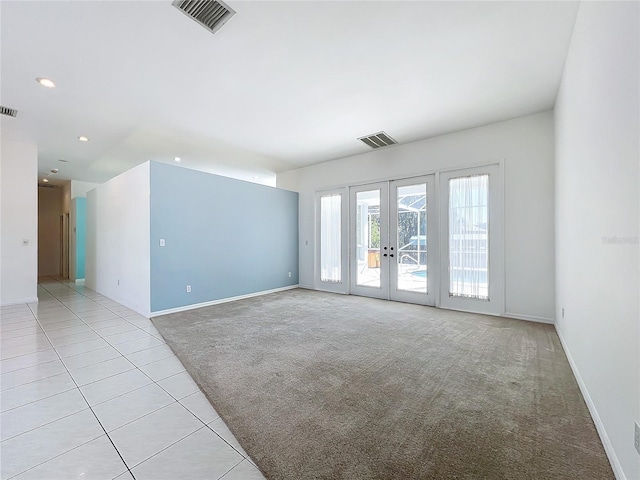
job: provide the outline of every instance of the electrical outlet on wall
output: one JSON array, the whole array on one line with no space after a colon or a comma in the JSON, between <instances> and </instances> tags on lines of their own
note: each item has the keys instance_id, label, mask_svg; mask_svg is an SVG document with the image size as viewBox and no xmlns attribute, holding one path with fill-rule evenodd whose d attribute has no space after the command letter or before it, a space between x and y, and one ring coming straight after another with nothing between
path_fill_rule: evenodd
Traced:
<instances>
[{"instance_id":1,"label":"electrical outlet on wall","mask_svg":"<svg viewBox=\"0 0 640 480\"><path fill-rule=\"evenodd\" d=\"M635 442L634 440L635 447L639 455L640 453L640 426L638 422L634 422L635 430Z\"/></svg>"},{"instance_id":2,"label":"electrical outlet on wall","mask_svg":"<svg viewBox=\"0 0 640 480\"><path fill-rule=\"evenodd\" d=\"M292 272L288 272L288 277L291 278L292 276Z\"/></svg>"},{"instance_id":3,"label":"electrical outlet on wall","mask_svg":"<svg viewBox=\"0 0 640 480\"><path fill-rule=\"evenodd\" d=\"M191 293L191 285L187 285L186 287L186 291L187 293Z\"/></svg>"}]
</instances>

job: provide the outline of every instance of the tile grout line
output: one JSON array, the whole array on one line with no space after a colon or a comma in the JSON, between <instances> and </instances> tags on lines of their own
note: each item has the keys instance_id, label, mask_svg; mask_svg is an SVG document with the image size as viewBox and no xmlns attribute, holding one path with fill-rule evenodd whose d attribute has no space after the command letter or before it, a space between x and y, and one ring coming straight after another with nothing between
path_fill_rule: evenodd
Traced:
<instances>
[{"instance_id":1,"label":"tile grout line","mask_svg":"<svg viewBox=\"0 0 640 480\"><path fill-rule=\"evenodd\" d=\"M225 439L207 423L205 426L207 428L213 432L215 434L224 442L235 451L242 457L246 459L250 458L249 457L244 455L244 454L239 451L230 443ZM208 423L212 423L219 418L223 418L219 416L218 418ZM224 419L223 422L224 424Z\"/></svg>"},{"instance_id":2,"label":"tile grout line","mask_svg":"<svg viewBox=\"0 0 640 480\"><path fill-rule=\"evenodd\" d=\"M225 441L218 433L213 430L205 423L203 426L188 434L174 442L147 458L137 464L132 468L134 468L148 461L166 450L189 437L206 428L208 428L215 434L224 442L228 445L243 458L236 464L219 477L217 480L221 480L223 476L228 474L232 470L245 460L248 459Z\"/></svg>"},{"instance_id":3,"label":"tile grout line","mask_svg":"<svg viewBox=\"0 0 640 480\"><path fill-rule=\"evenodd\" d=\"M77 313L72 310L66 305L63 304L66 309L70 312L93 332L106 342L110 346L116 349L120 353L124 356L118 349L115 344L111 343L108 339L109 336L104 336L94 329L91 324L87 323L84 319L79 316L78 313L84 313L80 312ZM124 317L120 316L117 312L110 309L104 306L111 313L115 315L120 319L124 321L135 328L130 331L135 331L139 330L156 339L162 341L164 344L165 342L154 335L146 331L137 325L129 321ZM89 339L91 340L86 340L82 342L73 343L68 345L74 345L79 343L83 343L86 341L90 341L94 339ZM41 325L36 315L36 319L41 327L43 326ZM83 295L79 291L78 294ZM63 336L55 338L63 338ZM53 342L50 342L52 345L53 347ZM119 332L122 333L128 333L126 332ZM127 342L120 342L123 343L129 343ZM118 335L118 333L112 335ZM73 336L74 334L68 335ZM66 287L69 288L71 287ZM88 298L90 297L85 297ZM93 302L96 303L98 302ZM95 322L98 323L100 322ZM136 352L131 352L134 353Z\"/></svg>"},{"instance_id":4,"label":"tile grout line","mask_svg":"<svg viewBox=\"0 0 640 480\"><path fill-rule=\"evenodd\" d=\"M32 404L41 400L45 400L64 393L71 391L75 388L75 386L48 396L36 399L6 410L3 410L1 413L3 414L9 412L18 408ZM62 375L69 372L64 372L57 375L51 376L46 378L51 378ZM28 385L27 383L23 385ZM11 390L7 389L6 391ZM35 427L38 428L40 427Z\"/></svg>"},{"instance_id":5,"label":"tile grout line","mask_svg":"<svg viewBox=\"0 0 640 480\"><path fill-rule=\"evenodd\" d=\"M224 477L230 473L237 467L242 463L245 461L249 461L248 460L246 457L243 457L243 460L242 460L232 467L220 477L219 476L218 480L224 480Z\"/></svg>"},{"instance_id":6,"label":"tile grout line","mask_svg":"<svg viewBox=\"0 0 640 480\"><path fill-rule=\"evenodd\" d=\"M101 427L120 456L124 463L127 467L132 475L133 477L133 473L131 470L145 461L160 453L175 444L191 435L196 432L201 430L203 428L208 428L212 432L225 443L231 447L235 451L244 459L246 459L246 457L228 442L217 432L206 423L180 402L180 400L178 399L164 388L158 382L179 374L186 372L186 369L158 380L158 381L155 380L148 375L142 370L134 364L123 354L117 350L117 349L114 345L108 344L114 348L118 351L118 353L133 365L135 369L139 370L142 374L146 376L152 383L156 385L168 394L172 398L174 399L174 403L177 403L181 406L202 424L202 427L198 428L196 431L189 434L179 439L153 455L141 462L131 467L126 463L115 446L109 434L104 427L98 418L93 408L89 403L78 385L71 372L66 365L61 357L59 357L64 366L68 373L71 377L76 387L80 392L84 399L87 404L98 421ZM122 425L112 431L115 431L138 420L169 406L166 405L150 412ZM147 385L140 387L129 392L126 392L113 398L100 403L100 404L105 403L109 401L132 392L133 391L138 390L147 386L151 384L147 384ZM82 386L90 385L91 383L95 383L101 380L97 380L96 382L92 382ZM119 375L117 374L106 377L104 379ZM54 349L56 352L58 354L56 347L54 345ZM82 321L86 324L82 318L78 317ZM174 353L172 357L177 359ZM104 337L100 337L108 342ZM198 387L198 392L202 392L201 391ZM76 316L75 312L71 312ZM99 335L100 333L93 331ZM152 337L154 335L148 334ZM98 362L97 364L105 362ZM229 472L227 471L224 475L225 475ZM92 327L88 324L89 328ZM166 358L172 358L171 356ZM165 360L161 359L157 361ZM39 322L36 317L37 322ZM154 361L150 363L155 363ZM119 373L124 373L123 371ZM192 393L197 393L196 391ZM100 405L97 404L93 406ZM122 316L121 318L125 319ZM68 307L64 306L68 309ZM236 464L233 468L235 468ZM138 328L140 327L135 326ZM130 323L132 322L127 322ZM147 333L149 332L144 332ZM122 342L125 343L127 342ZM135 353L137 352L132 352ZM104 360L107 361L109 360ZM185 398L187 397L182 397ZM134 478L135 480L135 475Z\"/></svg>"},{"instance_id":7,"label":"tile grout line","mask_svg":"<svg viewBox=\"0 0 640 480\"><path fill-rule=\"evenodd\" d=\"M132 469L138 467L152 458L155 457L169 448L187 438L203 429L207 425L203 425L192 432L185 435L174 442L158 451L152 455L139 462L132 467Z\"/></svg>"},{"instance_id":8,"label":"tile grout line","mask_svg":"<svg viewBox=\"0 0 640 480\"><path fill-rule=\"evenodd\" d=\"M6 438L0 442L0 444L8 441L20 436L34 431L40 428L51 424L55 422L72 416L90 409L87 405L87 408L84 408L75 412L70 413L62 416L53 420L47 422L22 432ZM67 393L73 390L73 388L64 392L58 393L60 394ZM91 441L95 439L89 440Z\"/></svg>"},{"instance_id":9,"label":"tile grout line","mask_svg":"<svg viewBox=\"0 0 640 480\"><path fill-rule=\"evenodd\" d=\"M91 406L76 381L71 372L58 351L58 347L54 346L44 328L43 331L47 339L51 344L54 351L63 365L67 373L71 378L76 388L82 396L89 409L92 413L100 426L118 454L126 468L135 480L135 478L132 469L154 457L174 445L204 428L206 428L213 433L233 450L241 456L242 460L236 464L219 477L219 479L225 476L245 460L248 460L252 465L253 463L250 458L239 451L225 439L215 430L208 424L220 418L219 416L211 422L206 423L182 403L181 401L188 397L197 393L201 393L203 392L199 389L179 399L159 384L159 382L184 373L186 369L163 378L156 381L134 363L124 354L117 348L116 344L110 343L106 336L104 337L82 318L78 314L84 312L75 312L67 305L63 302L53 293L41 284L40 287L44 290L54 299L59 302L61 307L63 307L70 312L85 325L89 327L90 330L97 334L99 338L103 340L118 353L120 357L124 357L127 361L133 365L133 369L106 377L100 380L83 385L83 387L100 381L109 378L111 378L118 375L135 369L139 371L150 380L150 383L119 395L111 399L99 403L93 406ZM115 431L138 420L158 411L174 403L177 403L199 421L202 425L201 427L179 439L142 461L135 465L130 467L121 455L103 424L100 421L92 407L100 405L117 398L150 385L154 384L158 386L172 398L175 399L173 403L164 406L147 413L131 421L124 424L113 430ZM80 292L68 286L56 279L55 280L60 284L95 303L106 309L117 317L117 318L125 321L136 328L146 333L146 334L163 342L162 344L166 345L163 339L159 338L133 323L127 320L126 317L122 317L118 312L110 309L110 308L100 304L94 300ZM172 351L172 355L162 359L158 359L141 366L145 366L160 361L170 358L177 358ZM31 306L27 304L27 305L41 329L42 325L36 315L34 314ZM55 458L90 442L85 442L85 443L52 458ZM81 368L97 365L113 359L109 359ZM149 349L144 347L143 349L128 353L129 355ZM96 339L91 339L69 345L75 345L91 341ZM91 351L87 352L82 352L65 358L69 358L86 353L90 353ZM48 459L48 460L26 470L24 471L30 470L35 467L53 459ZM127 316L139 315L139 314L135 313ZM150 348L155 348L162 345L158 345ZM69 346L64 344L61 348L67 346ZM123 342L120 344L126 343L130 343L128 342ZM128 332L120 332L124 334ZM112 335L119 335L117 333ZM136 331L135 329L130 331ZM63 336L56 338L62 338ZM138 339L130 341L132 342ZM50 378L49 376L44 378ZM89 441L96 440L93 439ZM97 350L103 349L101 348Z\"/></svg>"},{"instance_id":10,"label":"tile grout line","mask_svg":"<svg viewBox=\"0 0 640 480\"><path fill-rule=\"evenodd\" d=\"M225 443L241 456L243 460L242 460L237 464L232 467L232 469L248 457L246 457L234 447L217 432L201 419L198 417L185 406L169 392L160 385L159 386L158 381L155 380L149 376L145 372L141 370L136 366L134 364L134 367L141 371L148 378L155 384L159 387L175 400L175 402L180 404L183 408L199 421L203 426L195 431L181 438L169 445L165 448L157 452L153 455L147 458L141 462L131 467L129 470L133 477L133 473L131 470L141 464L145 462L167 449L191 435L199 431L203 428L207 428L208 429L212 432ZM160 408L146 414L113 430L115 431L125 426L149 415L162 409L168 407L166 406ZM182 371L159 380L160 381L161 381L172 376L177 375L186 371L186 369ZM112 443L111 438L106 430L102 424L100 424ZM230 470L224 473L223 476L227 474L231 469ZM129 468L129 466L125 461L125 465ZM95 413L92 408L92 412L93 412L95 416ZM198 387L198 391L200 391L201 393L201 391ZM175 355L174 353L174 357L177 358ZM103 402L101 403L107 403L105 402L107 401ZM141 387L139 388L143 388L145 387ZM113 398L117 398L119 397L115 397ZM120 454L119 451L118 454ZM153 363L155 362L150 362ZM66 369L66 364L65 367ZM129 393L131 392L126 392ZM193 392L196 393L198 392ZM124 395L127 393L123 394ZM86 402L86 397L85 400ZM115 444L114 447L115 449ZM124 458L123 461L124 463Z\"/></svg>"},{"instance_id":11,"label":"tile grout line","mask_svg":"<svg viewBox=\"0 0 640 480\"><path fill-rule=\"evenodd\" d=\"M43 332L42 328L39 326L37 327L41 329L41 332L31 333L21 335L11 336L13 337L8 337L5 339L22 338L27 336L36 335L37 335ZM31 328L29 327L24 327L27 328ZM18 330L22 330L20 329L15 329ZM1 335L1 330L0 333ZM7 331L6 333L8 333Z\"/></svg>"},{"instance_id":12,"label":"tile grout line","mask_svg":"<svg viewBox=\"0 0 640 480\"><path fill-rule=\"evenodd\" d=\"M50 363L58 361L60 359L54 359L47 361L32 365L18 369L3 373L1 375L11 374L12 373L21 371L30 368L36 367ZM4 389L0 390L2 392L10 390L21 386L26 385L55 376L61 374L59 373L45 377L18 385ZM38 353L47 351L52 350L56 350L52 348L53 349L44 350L32 353ZM10 359L16 358L18 357L10 357ZM31 355L30 353L25 355Z\"/></svg>"},{"instance_id":13,"label":"tile grout line","mask_svg":"<svg viewBox=\"0 0 640 480\"><path fill-rule=\"evenodd\" d=\"M130 474L133 478L135 480L135 476L124 459L122 455L111 438L90 404L74 378L73 377L70 371L64 363L55 346L54 345L54 350L59 359L62 363L67 372L71 378L78 391L82 397L106 436ZM48 461L53 460L51 459L56 458L62 454L61 454L47 460ZM42 326L39 321L36 316L36 321ZM51 344L51 342L47 334L47 338ZM32 308L29 306L30 310ZM68 452L63 452L63 454ZM96 440L92 439L91 441Z\"/></svg>"}]
</instances>

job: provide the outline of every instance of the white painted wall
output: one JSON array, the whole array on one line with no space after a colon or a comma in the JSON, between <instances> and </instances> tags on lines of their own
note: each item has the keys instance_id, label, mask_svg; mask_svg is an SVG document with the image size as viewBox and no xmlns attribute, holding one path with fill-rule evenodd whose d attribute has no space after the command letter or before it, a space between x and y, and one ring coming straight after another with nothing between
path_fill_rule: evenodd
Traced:
<instances>
[{"instance_id":1,"label":"white painted wall","mask_svg":"<svg viewBox=\"0 0 640 480\"><path fill-rule=\"evenodd\" d=\"M37 176L37 146L10 141L4 134L0 143L0 305L6 305L37 301L37 213L38 209ZM23 247L23 240L28 241L28 245Z\"/></svg>"},{"instance_id":2,"label":"white painted wall","mask_svg":"<svg viewBox=\"0 0 640 480\"><path fill-rule=\"evenodd\" d=\"M136 167L89 191L87 195L87 237L85 282L86 286L120 303L145 316L150 316L150 189L149 162Z\"/></svg>"},{"instance_id":3,"label":"white painted wall","mask_svg":"<svg viewBox=\"0 0 640 480\"><path fill-rule=\"evenodd\" d=\"M639 110L640 6L639 2L581 2L556 106L556 176L557 328L598 428L618 478L640 479L640 456L634 449L634 420L640 422L640 398L639 219L640 185Z\"/></svg>"},{"instance_id":4,"label":"white painted wall","mask_svg":"<svg viewBox=\"0 0 640 480\"><path fill-rule=\"evenodd\" d=\"M71 206L71 181L66 181L62 187L62 213L69 213Z\"/></svg>"},{"instance_id":5,"label":"white painted wall","mask_svg":"<svg viewBox=\"0 0 640 480\"><path fill-rule=\"evenodd\" d=\"M78 197L86 197L88 192L93 189L101 185L96 183L87 182L72 180L70 186L70 198L72 199Z\"/></svg>"},{"instance_id":6,"label":"white painted wall","mask_svg":"<svg viewBox=\"0 0 640 480\"><path fill-rule=\"evenodd\" d=\"M505 175L505 214L506 310L508 315L552 322L554 318L554 182L553 177L554 139L553 115L550 111L389 148L278 174L277 187L300 192L300 285L313 288L314 256L314 192L321 189L379 180L403 178L450 168L472 166L503 161Z\"/></svg>"}]
</instances>

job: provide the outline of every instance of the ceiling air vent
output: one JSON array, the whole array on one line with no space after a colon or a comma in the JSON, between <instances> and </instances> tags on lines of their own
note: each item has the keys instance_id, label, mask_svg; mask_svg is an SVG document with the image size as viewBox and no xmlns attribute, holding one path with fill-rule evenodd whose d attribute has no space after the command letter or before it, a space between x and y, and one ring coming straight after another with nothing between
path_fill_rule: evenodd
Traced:
<instances>
[{"instance_id":1,"label":"ceiling air vent","mask_svg":"<svg viewBox=\"0 0 640 480\"><path fill-rule=\"evenodd\" d=\"M213 33L222 27L236 12L220 1L212 0L176 0L171 4Z\"/></svg>"},{"instance_id":2,"label":"ceiling air vent","mask_svg":"<svg viewBox=\"0 0 640 480\"><path fill-rule=\"evenodd\" d=\"M0 106L0 114L9 116L14 117L16 117L18 112L16 109L9 108L4 106Z\"/></svg>"},{"instance_id":3,"label":"ceiling air vent","mask_svg":"<svg viewBox=\"0 0 640 480\"><path fill-rule=\"evenodd\" d=\"M370 147L375 149L391 145L397 144L397 142L384 132L378 132L378 133L363 137L357 139L361 141Z\"/></svg>"}]
</instances>

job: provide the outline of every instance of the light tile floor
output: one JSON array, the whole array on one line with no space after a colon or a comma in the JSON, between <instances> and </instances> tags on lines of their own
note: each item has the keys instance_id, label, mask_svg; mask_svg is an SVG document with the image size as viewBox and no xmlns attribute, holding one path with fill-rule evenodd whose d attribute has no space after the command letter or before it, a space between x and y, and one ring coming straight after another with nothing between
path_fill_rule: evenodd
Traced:
<instances>
[{"instance_id":1,"label":"light tile floor","mask_svg":"<svg viewBox=\"0 0 640 480\"><path fill-rule=\"evenodd\" d=\"M42 279L38 288L39 303L0 307L0 479L148 479L192 479L254 480L263 478L211 405L148 319L89 289L53 279Z\"/></svg>"}]
</instances>

